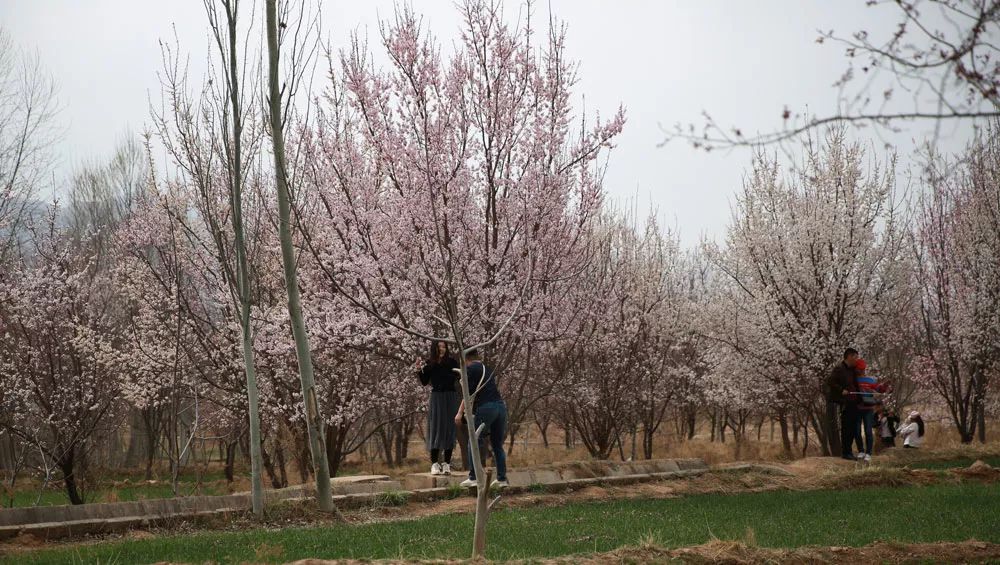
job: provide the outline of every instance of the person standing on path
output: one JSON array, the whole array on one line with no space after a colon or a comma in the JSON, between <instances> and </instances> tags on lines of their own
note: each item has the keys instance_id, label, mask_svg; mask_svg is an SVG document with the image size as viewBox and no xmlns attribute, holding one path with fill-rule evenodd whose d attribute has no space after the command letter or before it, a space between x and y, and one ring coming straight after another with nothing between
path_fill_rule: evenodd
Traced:
<instances>
[{"instance_id":1,"label":"person standing on path","mask_svg":"<svg viewBox=\"0 0 1000 565\"><path fill-rule=\"evenodd\" d=\"M456 442L456 425L452 418L459 406L461 399L461 394L456 387L459 375L454 369L458 368L458 362L449 355L446 342L436 341L431 344L430 355L420 371L420 380L423 385L432 387L430 395L427 415L426 444L432 462L431 475L450 475L453 450Z\"/></svg>"},{"instance_id":2,"label":"person standing on path","mask_svg":"<svg viewBox=\"0 0 1000 565\"><path fill-rule=\"evenodd\" d=\"M485 366L478 351L474 349L466 355L467 363L466 370L469 392L473 401L474 429L479 429L480 425L485 426L478 442L481 451L484 445L483 435L488 434L495 464L497 469L497 477L490 486L502 488L508 487L506 461L506 456L504 448L508 415L506 406L498 389L495 376L492 370ZM461 487L470 488L477 485L474 465L469 465L469 478L461 483ZM461 424L465 406L463 399L454 418L456 426ZM472 452L470 439L470 459Z\"/></svg>"},{"instance_id":3,"label":"person standing on path","mask_svg":"<svg viewBox=\"0 0 1000 565\"><path fill-rule=\"evenodd\" d=\"M858 351L852 348L847 348L844 353L842 361L835 366L824 383L824 395L827 401L827 413L828 443L831 455L835 456L838 447L842 458L854 460L851 445L855 437L858 416L857 403L856 399L851 398L850 392L857 392L855 371L854 366L859 356ZM838 412L840 416L838 443Z\"/></svg>"},{"instance_id":4,"label":"person standing on path","mask_svg":"<svg viewBox=\"0 0 1000 565\"><path fill-rule=\"evenodd\" d=\"M878 382L873 368L870 373L866 362L862 359L858 359L855 364L855 369L858 388L858 394L859 400L857 404L859 411L858 425L860 429L855 433L859 440L859 449L858 459L870 463L874 442L875 409L878 402L876 395L886 392L886 387ZM864 445L860 443L861 431L864 431Z\"/></svg>"}]
</instances>

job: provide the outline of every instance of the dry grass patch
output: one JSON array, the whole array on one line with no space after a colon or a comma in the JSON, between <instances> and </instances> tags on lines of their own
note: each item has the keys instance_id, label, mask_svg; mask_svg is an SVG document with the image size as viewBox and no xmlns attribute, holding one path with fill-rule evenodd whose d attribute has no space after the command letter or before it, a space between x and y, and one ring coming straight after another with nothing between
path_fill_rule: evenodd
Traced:
<instances>
[{"instance_id":1,"label":"dry grass patch","mask_svg":"<svg viewBox=\"0 0 1000 565\"><path fill-rule=\"evenodd\" d=\"M869 487L893 487L913 485L924 485L938 483L947 478L933 471L888 467L877 465L870 465L844 472L824 473L814 477L807 477L802 481L807 488L846 490Z\"/></svg>"}]
</instances>

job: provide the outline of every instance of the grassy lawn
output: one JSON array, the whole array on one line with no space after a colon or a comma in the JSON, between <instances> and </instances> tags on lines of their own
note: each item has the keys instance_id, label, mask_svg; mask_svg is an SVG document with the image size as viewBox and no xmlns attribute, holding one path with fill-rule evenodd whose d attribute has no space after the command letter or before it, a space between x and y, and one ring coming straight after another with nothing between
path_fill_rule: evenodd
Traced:
<instances>
[{"instance_id":1,"label":"grassy lawn","mask_svg":"<svg viewBox=\"0 0 1000 565\"><path fill-rule=\"evenodd\" d=\"M174 497L168 475L161 475L154 484L150 484L132 474L117 473L104 476L104 481L94 489L84 491L83 496L87 502L131 501ZM13 496L13 507L35 506L37 500L39 506L65 505L70 503L61 482L55 482L44 489L39 497L37 485L22 480ZM200 478L202 483L199 494L206 495L223 495L228 493L224 485L219 485L224 479L223 473L219 471L203 473ZM179 486L181 495L195 495L198 478L192 471L179 475ZM11 502L4 492L0 497L0 507L11 507ZM118 485L110 485L115 481Z\"/></svg>"},{"instance_id":2,"label":"grassy lawn","mask_svg":"<svg viewBox=\"0 0 1000 565\"><path fill-rule=\"evenodd\" d=\"M965 483L922 487L876 488L851 491L826 491L750 493L731 495L702 495L666 500L625 500L494 512L489 527L488 556L495 559L554 556L602 551L651 541L670 548L703 543L711 539L744 539L749 528L760 546L789 548L807 545L864 545L880 539L910 542L958 541L972 538L1000 543L1000 485ZM469 514L436 516L412 521L351 526L222 532L107 543L1 556L1 563L150 563L163 560L199 563L210 561L237 563L247 561L282 562L304 558L463 558L469 556L472 520Z\"/></svg>"},{"instance_id":3,"label":"grassy lawn","mask_svg":"<svg viewBox=\"0 0 1000 565\"><path fill-rule=\"evenodd\" d=\"M170 483L152 485L136 485L86 491L84 495L86 501L96 503L114 501L123 502L174 497ZM34 506L37 500L39 506L66 505L70 503L65 491L58 487L44 489L39 499L37 491L16 491L13 498L13 507L21 507ZM225 488L218 488L212 485L202 485L200 495L224 495L229 493ZM195 485L181 483L180 490L182 496L195 495ZM4 507L9 507L9 501L5 495L0 501Z\"/></svg>"}]
</instances>

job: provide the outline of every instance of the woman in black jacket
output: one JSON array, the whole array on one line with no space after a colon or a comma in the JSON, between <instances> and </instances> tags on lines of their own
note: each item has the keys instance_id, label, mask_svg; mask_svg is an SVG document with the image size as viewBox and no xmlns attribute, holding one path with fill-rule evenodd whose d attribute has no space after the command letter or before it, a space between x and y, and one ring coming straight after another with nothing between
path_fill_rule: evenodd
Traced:
<instances>
[{"instance_id":1,"label":"woman in black jacket","mask_svg":"<svg viewBox=\"0 0 1000 565\"><path fill-rule=\"evenodd\" d=\"M447 475L451 473L451 465L452 455L456 440L456 427L453 419L461 400L461 395L456 386L460 374L454 370L458 368L458 362L449 355L446 342L436 341L431 344L430 356L426 361L420 372L420 380L423 385L432 387L429 401L426 434L426 444L432 462L431 475Z\"/></svg>"}]
</instances>

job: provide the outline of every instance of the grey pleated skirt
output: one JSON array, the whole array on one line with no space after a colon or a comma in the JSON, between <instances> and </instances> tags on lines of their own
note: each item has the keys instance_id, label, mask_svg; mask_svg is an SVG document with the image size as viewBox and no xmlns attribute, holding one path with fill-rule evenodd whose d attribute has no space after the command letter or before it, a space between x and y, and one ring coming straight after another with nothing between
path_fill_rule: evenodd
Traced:
<instances>
[{"instance_id":1,"label":"grey pleated skirt","mask_svg":"<svg viewBox=\"0 0 1000 565\"><path fill-rule=\"evenodd\" d=\"M461 401L461 394L457 391L431 391L427 419L426 445L428 450L435 449L447 450L455 448L456 438L456 430L454 419Z\"/></svg>"}]
</instances>

